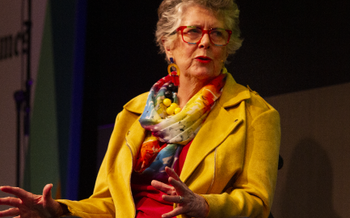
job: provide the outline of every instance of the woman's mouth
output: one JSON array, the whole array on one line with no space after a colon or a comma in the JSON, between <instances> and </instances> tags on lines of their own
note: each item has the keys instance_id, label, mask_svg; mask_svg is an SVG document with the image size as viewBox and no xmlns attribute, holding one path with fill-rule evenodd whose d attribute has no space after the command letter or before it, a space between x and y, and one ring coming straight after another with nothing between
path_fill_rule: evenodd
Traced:
<instances>
[{"instance_id":1,"label":"woman's mouth","mask_svg":"<svg viewBox=\"0 0 350 218\"><path fill-rule=\"evenodd\" d=\"M195 58L196 60L202 63L208 63L212 61L212 59L208 57L204 56L199 56Z\"/></svg>"}]
</instances>

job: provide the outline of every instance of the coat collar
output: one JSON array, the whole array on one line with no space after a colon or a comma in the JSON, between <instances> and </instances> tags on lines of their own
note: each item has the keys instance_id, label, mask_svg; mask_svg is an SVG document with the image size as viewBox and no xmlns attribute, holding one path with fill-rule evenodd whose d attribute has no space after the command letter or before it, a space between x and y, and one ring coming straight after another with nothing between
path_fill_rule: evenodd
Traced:
<instances>
[{"instance_id":1,"label":"coat collar","mask_svg":"<svg viewBox=\"0 0 350 218\"><path fill-rule=\"evenodd\" d=\"M146 92L134 98L124 105L124 109L125 109L131 112L138 114L142 114L143 111L145 107L147 100L147 99L149 92Z\"/></svg>"},{"instance_id":2,"label":"coat collar","mask_svg":"<svg viewBox=\"0 0 350 218\"><path fill-rule=\"evenodd\" d=\"M192 143L184 164L180 178L185 183L191 174L204 158L220 144L224 141L227 136L243 121L245 115L243 110L242 114L237 114L233 117L227 110L227 109L236 105L245 100L250 98L250 91L246 88L236 83L231 74L228 74L226 83L223 89L222 95L216 105L212 110ZM133 154L136 155L141 144L145 134L145 130L141 126L137 120L129 131L131 135L127 135L126 138L133 150ZM138 114L142 114L147 100L148 93L144 93L128 102L124 107L128 111Z\"/></svg>"},{"instance_id":3,"label":"coat collar","mask_svg":"<svg viewBox=\"0 0 350 218\"><path fill-rule=\"evenodd\" d=\"M249 89L237 83L236 82L232 76L232 75L228 73L226 84L225 84L223 92L220 98L218 103L223 107L226 108L231 107L239 103L244 100L248 99L251 97Z\"/></svg>"}]
</instances>

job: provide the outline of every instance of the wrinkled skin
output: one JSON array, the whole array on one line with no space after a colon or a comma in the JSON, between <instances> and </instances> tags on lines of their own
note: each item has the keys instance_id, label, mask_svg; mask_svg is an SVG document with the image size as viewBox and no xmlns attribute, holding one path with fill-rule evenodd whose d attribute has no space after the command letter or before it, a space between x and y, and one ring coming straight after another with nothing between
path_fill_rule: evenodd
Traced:
<instances>
[{"instance_id":1,"label":"wrinkled skin","mask_svg":"<svg viewBox=\"0 0 350 218\"><path fill-rule=\"evenodd\" d=\"M165 193L162 197L164 200L173 203L177 203L177 207L170 212L162 215L163 218L170 218L182 214L186 215L190 217L206 217L209 211L209 207L207 203L203 197L199 195L194 193L181 181L176 173L170 168L166 166L165 171L169 176L169 180L168 180L171 185L166 184L155 180L152 181L151 185L155 188ZM184 197L181 202L180 196Z\"/></svg>"},{"instance_id":2,"label":"wrinkled skin","mask_svg":"<svg viewBox=\"0 0 350 218\"><path fill-rule=\"evenodd\" d=\"M0 217L9 216L19 218L41 218L58 217L63 214L63 210L60 204L54 200L51 196L51 190L53 186L52 184L48 184L44 187L42 195L36 195L17 187L4 186L0 187L0 190L9 194L16 196L17 197L10 197L0 198L0 205L7 205L13 207L6 210L0 212Z\"/></svg>"}]
</instances>

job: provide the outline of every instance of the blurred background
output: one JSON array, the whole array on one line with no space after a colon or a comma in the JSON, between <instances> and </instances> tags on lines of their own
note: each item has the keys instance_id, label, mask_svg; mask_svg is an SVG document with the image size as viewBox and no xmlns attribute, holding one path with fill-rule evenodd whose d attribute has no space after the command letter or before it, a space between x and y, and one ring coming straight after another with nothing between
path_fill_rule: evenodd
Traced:
<instances>
[{"instance_id":1,"label":"blurred background","mask_svg":"<svg viewBox=\"0 0 350 218\"><path fill-rule=\"evenodd\" d=\"M1 0L0 5L0 185L18 185L35 193L41 193L43 186L48 183L54 183L54 198L84 199L92 193L96 176L106 148L116 115L131 98L148 90L160 78L167 74L167 64L155 44L154 35L157 19L157 8L161 1L116 1L108 0L101 2L89 0L34 1L26 0L17 1ZM348 185L350 166L350 74L350 30L348 25L350 1L340 0L324 2L313 0L280 1L274 0L261 1L237 0L241 11L240 24L244 40L242 48L232 57L227 68L238 83L249 86L255 90L280 112L282 129L281 155L284 160L284 166L279 172L276 194L272 211L275 217L350 217L350 189Z\"/></svg>"}]
</instances>

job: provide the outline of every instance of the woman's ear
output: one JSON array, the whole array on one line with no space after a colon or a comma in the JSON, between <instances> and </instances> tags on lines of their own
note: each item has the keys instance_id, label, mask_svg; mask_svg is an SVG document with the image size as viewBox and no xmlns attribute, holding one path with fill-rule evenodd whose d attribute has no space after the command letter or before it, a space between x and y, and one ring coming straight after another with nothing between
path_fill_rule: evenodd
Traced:
<instances>
[{"instance_id":1,"label":"woman's ear","mask_svg":"<svg viewBox=\"0 0 350 218\"><path fill-rule=\"evenodd\" d=\"M162 40L163 45L168 61L169 59L169 58L173 56L172 51L168 43L167 44L165 40Z\"/></svg>"}]
</instances>

